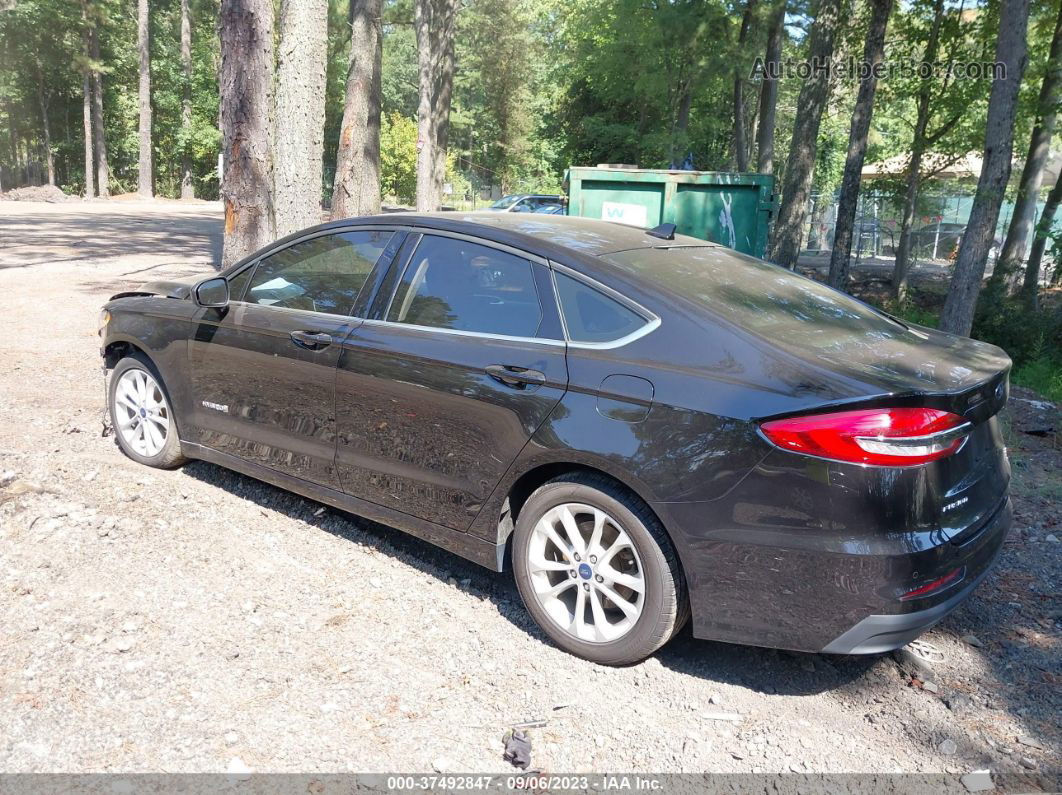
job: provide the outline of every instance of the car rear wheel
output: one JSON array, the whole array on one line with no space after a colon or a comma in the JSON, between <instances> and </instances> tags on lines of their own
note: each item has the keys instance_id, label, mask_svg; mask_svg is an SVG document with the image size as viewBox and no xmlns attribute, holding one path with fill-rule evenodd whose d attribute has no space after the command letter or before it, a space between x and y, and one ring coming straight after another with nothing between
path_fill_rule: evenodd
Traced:
<instances>
[{"instance_id":1,"label":"car rear wheel","mask_svg":"<svg viewBox=\"0 0 1062 795\"><path fill-rule=\"evenodd\" d=\"M145 358L133 354L120 360L112 372L109 388L109 406L112 423L119 446L126 455L139 463L158 468L173 468L184 463L186 459L181 454L180 440L169 401L161 380L154 368Z\"/></svg>"},{"instance_id":2,"label":"car rear wheel","mask_svg":"<svg viewBox=\"0 0 1062 795\"><path fill-rule=\"evenodd\" d=\"M551 480L535 491L521 507L514 534L513 561L517 585L525 605L542 629L558 646L578 656L607 665L633 664L652 654L682 628L689 615L686 585L670 540L650 509L634 495L606 477L579 473Z\"/></svg>"}]
</instances>

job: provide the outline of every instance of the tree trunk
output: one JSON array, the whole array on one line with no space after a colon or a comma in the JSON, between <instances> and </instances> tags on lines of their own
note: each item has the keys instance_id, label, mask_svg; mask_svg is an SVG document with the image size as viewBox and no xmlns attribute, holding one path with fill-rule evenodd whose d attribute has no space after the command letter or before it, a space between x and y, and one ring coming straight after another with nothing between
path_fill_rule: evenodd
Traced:
<instances>
[{"instance_id":1,"label":"tree trunk","mask_svg":"<svg viewBox=\"0 0 1062 795\"><path fill-rule=\"evenodd\" d=\"M900 231L895 257L892 284L893 298L899 302L905 301L910 265L912 241L912 230L920 187L922 158L928 145L927 132L930 115L933 110L931 102L934 76L922 77L919 89L914 137L912 142ZM944 16L944 0L936 0L934 6L934 16L927 42L924 63L935 63L939 50L940 32Z\"/></svg>"},{"instance_id":2,"label":"tree trunk","mask_svg":"<svg viewBox=\"0 0 1062 795\"><path fill-rule=\"evenodd\" d=\"M1037 225L1025 273L1023 292L1027 307L1033 312L1038 308L1039 279L1041 264L1047 241L1051 234L1053 226L1054 217L1062 200L1062 179L1058 179L1048 195L1043 212ZM1062 263L1055 262L1055 280L1062 272Z\"/></svg>"},{"instance_id":3,"label":"tree trunk","mask_svg":"<svg viewBox=\"0 0 1062 795\"><path fill-rule=\"evenodd\" d=\"M834 287L843 290L847 287L853 232L861 180L861 173L866 153L877 79L874 71L883 60L885 33L894 0L871 0L872 9L863 56L863 61L869 72L861 79L851 122L850 135L835 226L835 232L830 264L829 283Z\"/></svg>"},{"instance_id":4,"label":"tree trunk","mask_svg":"<svg viewBox=\"0 0 1062 795\"><path fill-rule=\"evenodd\" d=\"M912 147L907 176L900 230L895 256L892 283L893 298L899 302L906 300L912 243L912 230L921 182L921 164L925 146L923 141L917 140Z\"/></svg>"},{"instance_id":5,"label":"tree trunk","mask_svg":"<svg viewBox=\"0 0 1062 795\"><path fill-rule=\"evenodd\" d=\"M746 172L748 168L748 149L744 108L744 86L746 79L746 75L742 73L742 66L740 62L734 69L733 95L733 135L736 167L738 172ZM747 0L740 28L738 43L738 52L742 53L747 39L755 10L757 0Z\"/></svg>"},{"instance_id":6,"label":"tree trunk","mask_svg":"<svg viewBox=\"0 0 1062 795\"><path fill-rule=\"evenodd\" d=\"M765 55L765 65L768 71L761 84L758 115L759 119L757 134L757 171L764 174L774 174L774 140L778 85L778 80L772 76L780 65L786 5L786 0L776 0L776 4L770 23Z\"/></svg>"},{"instance_id":7,"label":"tree trunk","mask_svg":"<svg viewBox=\"0 0 1062 795\"><path fill-rule=\"evenodd\" d=\"M96 19L89 27L90 56L92 63L92 122L97 172L96 178L98 194L101 198L109 198L109 169L103 113L103 99L102 78L99 69L101 59Z\"/></svg>"},{"instance_id":8,"label":"tree trunk","mask_svg":"<svg viewBox=\"0 0 1062 795\"><path fill-rule=\"evenodd\" d=\"M276 234L281 237L322 222L321 198L323 179L323 141L325 110L328 0L282 0L280 17L280 46L276 103L276 156L274 168L274 205Z\"/></svg>"},{"instance_id":9,"label":"tree trunk","mask_svg":"<svg viewBox=\"0 0 1062 795\"><path fill-rule=\"evenodd\" d=\"M190 0L181 0L181 58L183 83L181 120L183 135L180 196L182 200L190 200L195 198L193 178L190 140L192 121L192 78L193 72Z\"/></svg>"},{"instance_id":10,"label":"tree trunk","mask_svg":"<svg viewBox=\"0 0 1062 795\"><path fill-rule=\"evenodd\" d=\"M939 328L945 331L966 336L970 333L988 255L992 244L1000 210L1011 169L1014 121L1020 84L1027 62L1026 34L1030 0L1002 0L1000 12L1000 26L997 39L995 61L1004 64L1006 77L993 81L987 116L983 165L969 220L961 242L950 287L940 319Z\"/></svg>"},{"instance_id":11,"label":"tree trunk","mask_svg":"<svg viewBox=\"0 0 1062 795\"><path fill-rule=\"evenodd\" d=\"M152 108L151 101L151 73L149 0L138 0L138 45L139 67L139 147L138 192L142 197L153 198Z\"/></svg>"},{"instance_id":12,"label":"tree trunk","mask_svg":"<svg viewBox=\"0 0 1062 795\"><path fill-rule=\"evenodd\" d=\"M439 54L435 95L433 101L435 144L433 151L432 187L435 209L441 205L443 200L448 148L449 127L455 66L455 51L457 0L443 0L438 5L442 20L438 44Z\"/></svg>"},{"instance_id":13,"label":"tree trunk","mask_svg":"<svg viewBox=\"0 0 1062 795\"><path fill-rule=\"evenodd\" d=\"M273 179L273 156L272 133L274 54L273 50L274 14L273 0L221 0L219 27L221 47L220 87L220 114L224 171L221 186L221 196L225 210L225 230L222 264L227 267L275 239L272 201Z\"/></svg>"},{"instance_id":14,"label":"tree trunk","mask_svg":"<svg viewBox=\"0 0 1062 795\"><path fill-rule=\"evenodd\" d=\"M1062 82L1062 3L1060 5L1049 52L1047 67L1042 83L1037 106L1037 116L1020 180L1013 213L1005 240L999 255L993 275L1008 281L1010 274L1019 270L1032 234L1037 204L1052 137L1055 129Z\"/></svg>"},{"instance_id":15,"label":"tree trunk","mask_svg":"<svg viewBox=\"0 0 1062 795\"><path fill-rule=\"evenodd\" d=\"M819 0L817 14L809 36L809 58L812 65L812 74L802 87L799 95L793 135L783 186L783 200L774 231L773 261L790 269L795 268L798 256L817 150L817 139L821 118L829 92L829 74L836 35L841 26L840 18L844 0Z\"/></svg>"},{"instance_id":16,"label":"tree trunk","mask_svg":"<svg viewBox=\"0 0 1062 795\"><path fill-rule=\"evenodd\" d=\"M432 105L434 81L434 71L432 37L432 13L434 0L414 0L414 22L418 61L418 111L416 181L416 197L415 206L418 211L429 211L435 209L435 203L432 196L434 132L432 128Z\"/></svg>"},{"instance_id":17,"label":"tree trunk","mask_svg":"<svg viewBox=\"0 0 1062 795\"><path fill-rule=\"evenodd\" d=\"M382 94L381 81L382 55L382 0L350 0L351 44L344 109L333 189L331 215L333 219L375 214L380 211L380 129Z\"/></svg>"},{"instance_id":18,"label":"tree trunk","mask_svg":"<svg viewBox=\"0 0 1062 795\"><path fill-rule=\"evenodd\" d=\"M692 87L688 81L683 88L679 102L676 123L676 130L683 135L687 133L692 101Z\"/></svg>"},{"instance_id":19,"label":"tree trunk","mask_svg":"<svg viewBox=\"0 0 1062 795\"><path fill-rule=\"evenodd\" d=\"M82 71L83 103L84 170L84 198L92 198L95 194L95 176L92 101L91 52L88 13L87 3L82 0L82 41L84 64Z\"/></svg>"},{"instance_id":20,"label":"tree trunk","mask_svg":"<svg viewBox=\"0 0 1062 795\"><path fill-rule=\"evenodd\" d=\"M84 140L84 198L91 198L96 195L94 175L94 145L92 132L91 87L91 77L86 69L82 76L83 90Z\"/></svg>"},{"instance_id":21,"label":"tree trunk","mask_svg":"<svg viewBox=\"0 0 1062 795\"><path fill-rule=\"evenodd\" d=\"M671 116L671 125L668 148L668 158L669 168L674 169L680 168L686 154L679 152L678 142L681 135L684 151L688 140L687 134L689 118L692 101L692 78L679 80L675 92L678 98L676 110Z\"/></svg>"},{"instance_id":22,"label":"tree trunk","mask_svg":"<svg viewBox=\"0 0 1062 795\"><path fill-rule=\"evenodd\" d=\"M56 185L55 174L55 164L51 141L51 127L49 117L49 101L44 85L44 79L40 61L36 61L37 91L38 102L41 114L44 152L46 160L48 184L52 186Z\"/></svg>"},{"instance_id":23,"label":"tree trunk","mask_svg":"<svg viewBox=\"0 0 1062 795\"><path fill-rule=\"evenodd\" d=\"M444 176L454 65L454 39L456 28L457 0L414 0L414 24L417 42L419 95L418 104L418 152L416 170L416 210L421 211L437 210L440 203L442 180Z\"/></svg>"}]
</instances>

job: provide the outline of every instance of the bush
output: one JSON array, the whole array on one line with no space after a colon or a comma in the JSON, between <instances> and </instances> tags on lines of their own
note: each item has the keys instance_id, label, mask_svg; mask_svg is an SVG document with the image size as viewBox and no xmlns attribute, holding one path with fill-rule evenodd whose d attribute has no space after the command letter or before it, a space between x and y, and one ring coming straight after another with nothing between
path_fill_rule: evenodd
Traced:
<instances>
[{"instance_id":1,"label":"bush","mask_svg":"<svg viewBox=\"0 0 1062 795\"><path fill-rule=\"evenodd\" d=\"M1062 305L1046 303L1040 311L1030 311L1019 298L1007 298L1004 283L990 280L979 300L972 333L973 337L997 345L1007 351L1015 363L1011 378L1015 383L1035 390L1054 401L1062 401Z\"/></svg>"},{"instance_id":2,"label":"bush","mask_svg":"<svg viewBox=\"0 0 1062 795\"><path fill-rule=\"evenodd\" d=\"M1022 365L1016 366L1012 374L1012 382L1031 389L1057 403L1062 403L1062 360L1046 356Z\"/></svg>"},{"instance_id":3,"label":"bush","mask_svg":"<svg viewBox=\"0 0 1062 795\"><path fill-rule=\"evenodd\" d=\"M395 112L384 116L381 120L381 189L384 197L394 197L401 203L410 205L414 203L416 191L417 134L417 123L415 119L407 118Z\"/></svg>"},{"instance_id":4,"label":"bush","mask_svg":"<svg viewBox=\"0 0 1062 795\"><path fill-rule=\"evenodd\" d=\"M1005 285L990 280L979 299L971 336L997 345L1007 351L1017 366L1047 358L1058 357L1062 363L1062 312L1056 307L1047 306L1039 311L1031 312L1020 299L1006 297Z\"/></svg>"}]
</instances>

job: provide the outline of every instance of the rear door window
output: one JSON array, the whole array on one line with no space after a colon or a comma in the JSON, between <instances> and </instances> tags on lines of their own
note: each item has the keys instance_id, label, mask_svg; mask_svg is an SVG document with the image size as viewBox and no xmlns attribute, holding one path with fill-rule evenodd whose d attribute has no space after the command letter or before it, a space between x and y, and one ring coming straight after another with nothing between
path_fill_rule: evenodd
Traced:
<instances>
[{"instance_id":1,"label":"rear door window","mask_svg":"<svg viewBox=\"0 0 1062 795\"><path fill-rule=\"evenodd\" d=\"M616 341L635 332L648 322L645 318L619 302L579 280L557 271L555 275L558 295L570 342L603 343Z\"/></svg>"},{"instance_id":2,"label":"rear door window","mask_svg":"<svg viewBox=\"0 0 1062 795\"><path fill-rule=\"evenodd\" d=\"M390 231L357 230L319 236L298 242L261 260L247 288L244 299L248 303L344 315L349 314L366 280L394 233Z\"/></svg>"},{"instance_id":3,"label":"rear door window","mask_svg":"<svg viewBox=\"0 0 1062 795\"><path fill-rule=\"evenodd\" d=\"M460 239L425 234L409 262L392 300L386 319L391 322L445 329L519 337L536 337L543 320L543 313L535 282L532 261L513 254Z\"/></svg>"}]
</instances>

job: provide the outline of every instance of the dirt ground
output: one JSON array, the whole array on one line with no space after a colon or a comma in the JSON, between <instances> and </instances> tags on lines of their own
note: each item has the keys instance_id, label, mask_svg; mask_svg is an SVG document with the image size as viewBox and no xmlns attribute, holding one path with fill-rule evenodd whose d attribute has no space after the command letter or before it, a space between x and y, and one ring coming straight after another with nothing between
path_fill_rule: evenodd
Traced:
<instances>
[{"instance_id":1,"label":"dirt ground","mask_svg":"<svg viewBox=\"0 0 1062 795\"><path fill-rule=\"evenodd\" d=\"M219 205L157 202L0 203L0 314L6 327L0 369L0 763L1 771L402 771L512 771L502 757L502 734L516 722L543 720L532 732L532 768L555 772L946 772L948 788L962 792L962 776L984 768L1008 791L1062 788L1059 716L1062 712L1061 596L1062 474L1058 409L1018 389L1008 413L1017 521L997 570L964 606L923 638L928 662L801 655L694 640L688 633L642 664L624 669L601 668L558 651L532 625L508 576L485 571L423 543L217 467L195 462L175 472L153 471L130 462L100 430L104 394L95 326L99 307L112 293L151 279L207 271L219 257L221 222Z\"/></svg>"}]
</instances>

